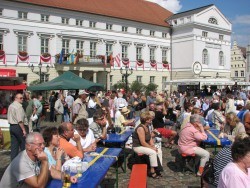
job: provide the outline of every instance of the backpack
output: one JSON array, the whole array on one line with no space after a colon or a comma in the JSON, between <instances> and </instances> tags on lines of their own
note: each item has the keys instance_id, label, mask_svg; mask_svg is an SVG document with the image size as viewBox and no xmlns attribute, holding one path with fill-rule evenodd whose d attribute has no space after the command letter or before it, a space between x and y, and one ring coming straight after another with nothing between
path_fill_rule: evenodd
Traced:
<instances>
[{"instance_id":1,"label":"backpack","mask_svg":"<svg viewBox=\"0 0 250 188\"><path fill-rule=\"evenodd\" d=\"M213 159L209 159L208 163L207 161L204 167L204 170L201 177L202 177L202 181L203 180L209 184L214 184L215 179L214 172L215 174L214 167L214 163L213 165L214 160Z\"/></svg>"}]
</instances>

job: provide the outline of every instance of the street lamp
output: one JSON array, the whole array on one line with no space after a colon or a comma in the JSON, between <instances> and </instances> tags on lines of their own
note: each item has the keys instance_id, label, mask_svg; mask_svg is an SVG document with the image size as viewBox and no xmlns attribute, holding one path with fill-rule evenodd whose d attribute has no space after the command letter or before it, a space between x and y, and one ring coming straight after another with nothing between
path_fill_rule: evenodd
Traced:
<instances>
[{"instance_id":1,"label":"street lamp","mask_svg":"<svg viewBox=\"0 0 250 188\"><path fill-rule=\"evenodd\" d=\"M38 64L39 72L34 72L34 68L35 68L33 64L30 66L29 64L29 67L32 71L33 72L38 75L39 75L40 81L41 84L42 82L42 74L49 72L50 68L48 64L46 67L46 72L42 72L42 66L41 62Z\"/></svg>"},{"instance_id":2,"label":"street lamp","mask_svg":"<svg viewBox=\"0 0 250 188\"><path fill-rule=\"evenodd\" d=\"M173 27L172 23L169 24L170 28L170 80L171 82L173 78L172 77L172 66L173 68L172 64L173 66L172 57L172 51L173 53L172 44L172 39ZM170 86L170 95L172 92L172 83Z\"/></svg>"},{"instance_id":3,"label":"street lamp","mask_svg":"<svg viewBox=\"0 0 250 188\"><path fill-rule=\"evenodd\" d=\"M127 93L128 89L128 76L129 76L133 73L133 69L128 67L129 66L125 66L125 69L122 69L122 66L120 69L120 73L122 74L122 78L125 78L125 85L126 89L125 87ZM123 71L123 70L125 70L125 74Z\"/></svg>"}]
</instances>

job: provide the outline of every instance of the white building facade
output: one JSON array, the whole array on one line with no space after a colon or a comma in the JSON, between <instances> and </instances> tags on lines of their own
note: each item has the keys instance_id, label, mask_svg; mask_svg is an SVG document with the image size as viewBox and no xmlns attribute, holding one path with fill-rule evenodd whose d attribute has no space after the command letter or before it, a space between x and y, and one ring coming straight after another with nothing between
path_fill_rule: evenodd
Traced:
<instances>
[{"instance_id":1,"label":"white building facade","mask_svg":"<svg viewBox=\"0 0 250 188\"><path fill-rule=\"evenodd\" d=\"M109 15L98 10L90 12L86 10L76 10L75 6L69 7L61 7L65 4L58 6L45 4L52 1L39 1L40 4L34 3L30 0L27 0L28 4L21 1L10 1L0 0L0 48L4 51L6 62L0 59L0 68L12 68L16 69L19 76L24 78L28 84L35 80L39 79L39 76L31 71L28 67L33 64L35 68L34 72L37 72L41 54L47 53L51 54L51 61L42 63L42 80L47 81L52 79L61 74L65 71L70 70L81 77L96 82L104 84L109 91L115 83L123 79L119 69L123 68L127 65L134 70L132 75L128 77L129 84L137 80L147 85L151 82L158 85L158 91L169 89L166 85L166 81L170 80L170 72L169 67L172 66L172 79L193 78L192 66L195 61L202 62L202 74L199 76L215 76L218 71L220 76L230 77L230 44L231 24L214 5L210 5L195 12L190 11L188 15L180 13L170 17L172 14L168 11L151 2L141 1L136 1L139 11L143 6L162 15L160 20L153 20L154 14L149 15L147 19L143 15L144 19L138 16L138 19L120 17L111 13ZM78 51L81 56L78 63L71 63L71 57L63 58L63 61L58 61L62 49L68 55L76 53ZM23 61L17 56L20 51L26 51L29 58ZM172 41L170 35L170 27L165 21L168 17L173 26ZM106 59L112 56L113 58L114 67L109 63L105 66ZM144 64L140 66L136 62L142 59ZM49 72L46 72L46 65L50 66ZM100 0L93 0L100 3L105 2ZM127 1L132 3L135 1L129 0ZM217 22L211 21L211 17ZM105 56L105 60L99 58ZM125 2L119 1L120 5ZM169 61L170 65L166 65Z\"/></svg>"}]
</instances>

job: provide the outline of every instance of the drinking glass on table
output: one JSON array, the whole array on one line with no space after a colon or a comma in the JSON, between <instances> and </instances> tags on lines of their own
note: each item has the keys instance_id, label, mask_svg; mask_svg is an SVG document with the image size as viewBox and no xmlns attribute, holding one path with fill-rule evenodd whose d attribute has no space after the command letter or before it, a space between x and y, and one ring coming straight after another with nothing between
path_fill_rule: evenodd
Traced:
<instances>
[{"instance_id":1,"label":"drinking glass on table","mask_svg":"<svg viewBox=\"0 0 250 188\"><path fill-rule=\"evenodd\" d=\"M61 177L63 185L63 188L69 188L71 186L70 175L70 166L63 166L62 168Z\"/></svg>"}]
</instances>

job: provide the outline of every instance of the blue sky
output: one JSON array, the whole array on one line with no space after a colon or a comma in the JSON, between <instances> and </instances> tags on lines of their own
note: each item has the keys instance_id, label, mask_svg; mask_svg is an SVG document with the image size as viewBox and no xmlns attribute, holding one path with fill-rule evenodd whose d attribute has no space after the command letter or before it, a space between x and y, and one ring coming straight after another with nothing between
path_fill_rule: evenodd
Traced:
<instances>
[{"instance_id":1,"label":"blue sky","mask_svg":"<svg viewBox=\"0 0 250 188\"><path fill-rule=\"evenodd\" d=\"M231 34L232 39L237 41L238 45L245 47L249 44L250 44L250 0L147 0L153 2L154 2L159 4L165 8L175 13L176 13L192 9L211 4L214 4L225 16L232 24L232 36Z\"/></svg>"}]
</instances>

